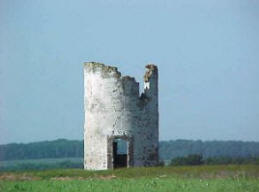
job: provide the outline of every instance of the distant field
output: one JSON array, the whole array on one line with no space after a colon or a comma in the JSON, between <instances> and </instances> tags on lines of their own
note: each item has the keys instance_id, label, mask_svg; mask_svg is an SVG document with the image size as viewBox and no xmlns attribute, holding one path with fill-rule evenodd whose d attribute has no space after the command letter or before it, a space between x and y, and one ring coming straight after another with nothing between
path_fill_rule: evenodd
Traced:
<instances>
[{"instance_id":1,"label":"distant field","mask_svg":"<svg viewBox=\"0 0 259 192\"><path fill-rule=\"evenodd\" d=\"M83 158L77 157L73 158L60 158L46 159L48 158L41 159L21 160L14 160L4 161L0 161L0 171L4 171L21 170L29 170L33 169L38 170L50 169L61 168L79 168L83 167Z\"/></svg>"},{"instance_id":2,"label":"distant field","mask_svg":"<svg viewBox=\"0 0 259 192\"><path fill-rule=\"evenodd\" d=\"M228 166L194 166L172 167L137 168L111 170L105 171L86 171L78 169L65 169L38 171L0 172L0 191L8 192L25 191L35 191L39 192L48 191L65 191L69 192L92 191L97 192L101 191L110 192L108 191L117 192L138 192L136 191L161 192L169 191L178 192L217 192L259 192L259 166L253 165L230 165Z\"/></svg>"}]
</instances>

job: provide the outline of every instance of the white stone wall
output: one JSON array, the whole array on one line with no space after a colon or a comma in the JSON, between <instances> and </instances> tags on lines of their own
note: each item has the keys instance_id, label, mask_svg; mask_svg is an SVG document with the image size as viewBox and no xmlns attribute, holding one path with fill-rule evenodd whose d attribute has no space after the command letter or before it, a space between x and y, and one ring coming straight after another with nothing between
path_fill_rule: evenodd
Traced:
<instances>
[{"instance_id":1,"label":"white stone wall","mask_svg":"<svg viewBox=\"0 0 259 192\"><path fill-rule=\"evenodd\" d=\"M115 67L106 66L102 64L93 62L85 63L84 70L84 86L85 94L84 98L85 106L84 144L85 145L84 158L84 165L85 169L96 170L100 170L112 168L112 164L111 143L108 142L109 138L116 137L124 137L129 139L131 146L131 150L130 155L132 159L130 161L130 166L148 166L157 164L158 160L158 88L157 81L158 77L157 68L153 65L148 65L144 79L146 88L143 94L139 97L139 83L136 82L135 79L127 76L122 77Z\"/></svg>"}]
</instances>

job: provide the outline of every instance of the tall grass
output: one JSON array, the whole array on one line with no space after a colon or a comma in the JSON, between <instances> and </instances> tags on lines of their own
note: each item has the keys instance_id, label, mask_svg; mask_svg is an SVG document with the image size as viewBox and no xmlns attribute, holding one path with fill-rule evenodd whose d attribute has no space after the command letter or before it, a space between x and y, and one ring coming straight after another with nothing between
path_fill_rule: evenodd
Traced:
<instances>
[{"instance_id":1,"label":"tall grass","mask_svg":"<svg viewBox=\"0 0 259 192\"><path fill-rule=\"evenodd\" d=\"M53 192L60 192L58 191L67 192L82 192L86 191L93 192L209 192L255 192L259 190L259 184L258 180L252 179L223 179L205 180L195 179L161 178L135 178L127 179L119 178L121 179L102 180L98 179L86 180L75 180L63 181L49 180L17 182L0 182L0 190L7 192L25 191L36 192Z\"/></svg>"},{"instance_id":2,"label":"tall grass","mask_svg":"<svg viewBox=\"0 0 259 192\"><path fill-rule=\"evenodd\" d=\"M87 171L80 169L62 169L39 171L20 171L0 172L0 192L19 192L17 191L43 192L47 191L52 192L56 192L60 191L65 192L82 192L86 191L101 192L155 192L208 192L255 192L259 191L259 166L253 165L232 165L222 166L202 166L162 167L140 168L119 169L103 171Z\"/></svg>"},{"instance_id":3,"label":"tall grass","mask_svg":"<svg viewBox=\"0 0 259 192\"><path fill-rule=\"evenodd\" d=\"M182 166L176 167L172 166L160 167L138 168L120 169L100 171L86 171L82 169L56 169L52 170L32 171L20 171L0 172L0 178L4 178L5 175L11 175L15 177L19 180L19 177L23 176L32 177L30 178L36 177L40 179L50 179L54 177L62 177L79 178L90 179L110 176L118 178L142 178L140 177L149 178L159 177L163 176L166 177L189 178L244 178L259 178L259 166L255 165L220 165L214 166L204 165L202 166Z\"/></svg>"}]
</instances>

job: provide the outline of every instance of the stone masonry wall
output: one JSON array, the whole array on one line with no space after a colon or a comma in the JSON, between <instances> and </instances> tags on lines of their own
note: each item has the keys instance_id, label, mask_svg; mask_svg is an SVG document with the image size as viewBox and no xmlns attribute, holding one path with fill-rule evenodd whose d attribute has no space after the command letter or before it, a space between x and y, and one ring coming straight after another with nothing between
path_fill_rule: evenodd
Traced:
<instances>
[{"instance_id":1,"label":"stone masonry wall","mask_svg":"<svg viewBox=\"0 0 259 192\"><path fill-rule=\"evenodd\" d=\"M116 67L105 66L104 64L93 62L87 62L84 66L84 86L85 94L84 98L85 112L84 139L84 168L92 170L101 170L113 168L112 143L113 139L118 138L122 138L128 141L128 149L129 153L128 166L151 166L158 164L158 76L158 71L156 66L152 65L146 65L147 70L144 77L144 92L139 96L139 84L134 78L127 76L122 76Z\"/></svg>"}]
</instances>

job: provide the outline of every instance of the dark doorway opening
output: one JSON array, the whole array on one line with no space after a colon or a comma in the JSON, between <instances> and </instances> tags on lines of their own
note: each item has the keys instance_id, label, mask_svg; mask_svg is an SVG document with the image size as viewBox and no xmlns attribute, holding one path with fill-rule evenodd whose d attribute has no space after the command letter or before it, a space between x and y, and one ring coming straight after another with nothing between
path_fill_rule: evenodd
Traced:
<instances>
[{"instance_id":1,"label":"dark doorway opening","mask_svg":"<svg viewBox=\"0 0 259 192\"><path fill-rule=\"evenodd\" d=\"M120 139L114 139L113 144L113 168L117 168L128 167L128 144L126 140Z\"/></svg>"}]
</instances>

